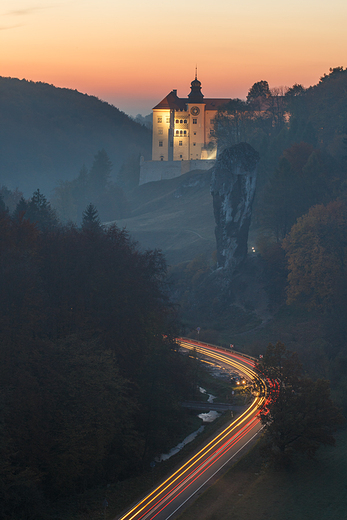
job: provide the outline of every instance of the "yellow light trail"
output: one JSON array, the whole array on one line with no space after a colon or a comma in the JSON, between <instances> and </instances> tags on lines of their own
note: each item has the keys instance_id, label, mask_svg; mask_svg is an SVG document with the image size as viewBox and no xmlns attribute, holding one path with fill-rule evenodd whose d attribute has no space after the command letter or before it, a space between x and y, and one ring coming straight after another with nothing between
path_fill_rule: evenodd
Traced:
<instances>
[{"instance_id":1,"label":"yellow light trail","mask_svg":"<svg viewBox=\"0 0 347 520\"><path fill-rule=\"evenodd\" d=\"M195 472L199 470L199 463L202 459L207 458L204 464L208 466L210 457L225 449L225 446L231 443L234 438L240 437L249 426L247 422L251 417L256 418L255 413L265 403L266 395L256 397L248 408L219 434L177 470L123 516L118 520L133 520L148 515L152 509L160 503L157 501L168 497L164 493L181 479L182 482L176 486L182 486L185 481L192 475L188 472L195 467ZM222 354L181 339L177 342L184 348L196 351L214 359L221 361L232 366L255 381L266 390L266 384L255 371L237 361ZM214 451L218 445L227 439L229 439L226 443L219 447L217 451ZM231 436L236 429L239 429L237 435ZM255 363L245 359L245 362L251 365ZM230 353L230 355L239 355L236 353ZM143 512L150 507L150 511Z\"/></svg>"}]
</instances>

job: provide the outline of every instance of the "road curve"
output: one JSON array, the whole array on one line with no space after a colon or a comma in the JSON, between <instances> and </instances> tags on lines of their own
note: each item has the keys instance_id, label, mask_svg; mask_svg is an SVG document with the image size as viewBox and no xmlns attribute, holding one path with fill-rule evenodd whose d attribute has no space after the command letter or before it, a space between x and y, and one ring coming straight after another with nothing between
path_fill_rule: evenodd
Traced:
<instances>
[{"instance_id":1,"label":"road curve","mask_svg":"<svg viewBox=\"0 0 347 520\"><path fill-rule=\"evenodd\" d=\"M243 413L235 419L220 433L197 453L195 454L176 471L127 512L117 518L121 520L162 520L173 519L177 514L182 512L184 508L196 493L207 485L215 475L259 434L261 426L259 413L267 398L267 390L266 383L254 369L255 359L236 352L232 352L210 345L183 338L178 338L178 342L182 348L195 351L214 360L230 366L245 377L256 382L257 390L253 396L253 401Z\"/></svg>"}]
</instances>

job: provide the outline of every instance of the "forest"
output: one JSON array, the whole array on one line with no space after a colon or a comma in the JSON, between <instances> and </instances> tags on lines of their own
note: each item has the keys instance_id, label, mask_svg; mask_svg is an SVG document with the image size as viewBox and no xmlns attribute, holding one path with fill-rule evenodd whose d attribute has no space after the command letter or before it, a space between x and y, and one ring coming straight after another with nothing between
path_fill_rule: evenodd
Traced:
<instances>
[{"instance_id":1,"label":"forest","mask_svg":"<svg viewBox=\"0 0 347 520\"><path fill-rule=\"evenodd\" d=\"M6 210L0 211L0 258L1 280L0 325L0 410L0 519L31 519L50 518L48 511L50 503L101 484L121 480L137 473L163 449L167 449L184 424L185 419L178 402L191 392L194 379L187 359L179 355L174 340L177 333L176 313L169 300L165 279L165 260L159 251L140 252L125 230L112 226L106 229L101 226L96 208L90 203L84 212L82 226L61 226L45 197L37 189L26 211L22 209L23 199L18 202L16 210L11 214Z\"/></svg>"},{"instance_id":2,"label":"forest","mask_svg":"<svg viewBox=\"0 0 347 520\"><path fill-rule=\"evenodd\" d=\"M235 99L219 110L215 124L215 136L221 148L244 141L249 142L260 154L257 183L250 233L253 247L244 265L234 276L227 291L223 291L212 283L210 274L216 269L216 257L201 254L182 265L170 266L170 274L176 289L175 295L180 304L180 316L186 328L186 334L197 336L193 325L202 323L200 339L218 344L233 342L239 348L253 355L263 354L267 343L281 341L291 350L298 352L305 371L313 378L325 378L331 380L333 395L340 406L347 410L346 392L347 384L346 372L347 360L346 340L347 284L347 159L347 69L337 66L322 76L318 84L307 89L298 84L286 89L270 89L267 81L260 81L250 88L246 101Z\"/></svg>"},{"instance_id":3,"label":"forest","mask_svg":"<svg viewBox=\"0 0 347 520\"><path fill-rule=\"evenodd\" d=\"M0 77L0 183L12 190L19 188L27 198L38 188L49 197L52 190L62 182L70 181L76 177L84 164L90 164L99 150L106 149L113 164L113 181L124 163L133 155L149 157L151 146L151 133L149 129L135 121L115 107L97 98L71 89L59 88L45 83Z\"/></svg>"},{"instance_id":4,"label":"forest","mask_svg":"<svg viewBox=\"0 0 347 520\"><path fill-rule=\"evenodd\" d=\"M184 427L186 419L179 403L196 389L195 369L189 360L179 355L174 339L180 331L195 336L197 324L201 326L200 339L221 344L235 334L238 347L255 356L264 351L269 335L285 335L288 348L296 347L305 371L313 378L331 378L334 399L346 409L347 226L347 140L347 69L338 66L323 76L318 84L307 89L298 84L288 89L270 89L265 80L251 86L246 101L236 99L219 111L214 132L220 148L246 140L261 154L251 232L257 246L252 265L254 278L266 293L270 320L260 323L255 302L231 293L225 296L213 291L209 276L216 267L215 259L202 255L170 269L170 286L164 254L155 248L146 250L134 242L127 231L113 224L101 225L129 214L131 193L138 192L138 155L148 149L149 131L95 98L47 85L2 78L0 82L2 121L1 139L0 242L1 294L0 313L0 519L50 519L50 505L59 499L138 474L160 451L169 448ZM36 127L30 132L38 93L45 102ZM14 136L25 144L26 156L16 153ZM249 282L245 277L236 287L242 292ZM118 138L110 144L109 137L117 126ZM57 116L69 108L68 120ZM132 136L125 147L121 134ZM86 129L92 122L94 138ZM50 201L44 194L54 188ZM52 101L59 92L60 102Z\"/></svg>"}]
</instances>

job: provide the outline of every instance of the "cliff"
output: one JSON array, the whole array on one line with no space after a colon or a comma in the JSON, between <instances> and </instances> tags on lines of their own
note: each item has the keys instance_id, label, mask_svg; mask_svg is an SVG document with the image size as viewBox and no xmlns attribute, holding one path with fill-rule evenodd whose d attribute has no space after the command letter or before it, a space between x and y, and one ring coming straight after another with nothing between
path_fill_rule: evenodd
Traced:
<instances>
[{"instance_id":1,"label":"cliff","mask_svg":"<svg viewBox=\"0 0 347 520\"><path fill-rule=\"evenodd\" d=\"M217 247L217 259L218 267L227 270L231 273L245 260L247 253L247 242L256 183L257 164L259 160L259 155L248 143L240 143L224 150L219 156L212 173L211 192L213 199L213 207L216 226L215 232Z\"/></svg>"}]
</instances>

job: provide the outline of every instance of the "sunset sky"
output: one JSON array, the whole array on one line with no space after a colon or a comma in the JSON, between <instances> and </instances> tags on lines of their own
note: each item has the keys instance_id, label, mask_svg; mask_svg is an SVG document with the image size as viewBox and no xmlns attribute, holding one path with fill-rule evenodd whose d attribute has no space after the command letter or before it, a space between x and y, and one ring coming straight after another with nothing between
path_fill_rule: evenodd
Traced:
<instances>
[{"instance_id":1,"label":"sunset sky","mask_svg":"<svg viewBox=\"0 0 347 520\"><path fill-rule=\"evenodd\" d=\"M249 89L256 81L267 80L272 87L301 83L306 87L317 83L320 77L332 67L347 65L347 0L293 0L286 2L276 0L246 0L235 2L228 0L161 0L44 0L0 0L0 76L40 81L94 95L113 104L130 115L147 114L167 93L176 88L180 97L188 96L196 65L205 97L236 97L245 98Z\"/></svg>"}]
</instances>

